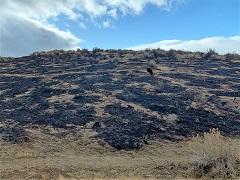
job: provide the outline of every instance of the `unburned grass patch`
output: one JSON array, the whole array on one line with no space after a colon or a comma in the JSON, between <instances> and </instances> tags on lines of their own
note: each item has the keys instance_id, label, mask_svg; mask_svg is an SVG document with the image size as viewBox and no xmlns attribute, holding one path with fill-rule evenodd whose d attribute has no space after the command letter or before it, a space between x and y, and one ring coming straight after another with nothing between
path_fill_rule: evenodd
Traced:
<instances>
[{"instance_id":1,"label":"unburned grass patch","mask_svg":"<svg viewBox=\"0 0 240 180\"><path fill-rule=\"evenodd\" d=\"M225 137L221 135L220 131L217 129L213 129L208 132L203 134L202 136L198 135L195 137L193 137L189 144L189 148L193 155L193 167L191 172L191 176L198 178L234 178L239 176L239 167L238 169L240 157L239 151L240 143L238 139L230 139Z\"/></svg>"}]
</instances>

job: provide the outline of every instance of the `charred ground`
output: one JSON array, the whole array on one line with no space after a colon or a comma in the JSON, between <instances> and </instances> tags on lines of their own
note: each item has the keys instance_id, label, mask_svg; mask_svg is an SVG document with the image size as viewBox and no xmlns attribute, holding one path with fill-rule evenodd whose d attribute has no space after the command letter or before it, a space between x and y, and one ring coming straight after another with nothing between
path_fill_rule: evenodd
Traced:
<instances>
[{"instance_id":1,"label":"charred ground","mask_svg":"<svg viewBox=\"0 0 240 180\"><path fill-rule=\"evenodd\" d=\"M205 132L212 128L218 128L225 136L240 136L240 56L231 54L222 56L212 52L206 54L177 51L149 50L141 51L119 50L104 50L95 49L91 51L84 50L72 51L55 51L35 53L29 56L17 58L1 58L0 63L0 115L1 123L0 132L2 140L17 143L24 141L31 141L31 136L25 129L32 128L44 128L50 126L54 128L62 128L65 132L57 136L63 136L76 133L84 129L90 129L96 133L95 138L100 139L114 148L127 150L140 148L150 140L161 139L165 140L178 141L195 134ZM147 72L147 68L152 68L153 77Z\"/></svg>"}]
</instances>

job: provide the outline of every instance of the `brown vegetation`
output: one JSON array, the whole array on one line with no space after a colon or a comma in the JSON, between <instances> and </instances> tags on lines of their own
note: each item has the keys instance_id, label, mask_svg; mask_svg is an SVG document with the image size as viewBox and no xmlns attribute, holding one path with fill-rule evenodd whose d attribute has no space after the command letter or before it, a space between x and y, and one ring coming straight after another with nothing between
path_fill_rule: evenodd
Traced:
<instances>
[{"instance_id":1,"label":"brown vegetation","mask_svg":"<svg viewBox=\"0 0 240 180\"><path fill-rule=\"evenodd\" d=\"M204 133L202 136L198 135L191 140L189 144L190 148L193 153L193 176L197 177L197 178L201 177L218 178L236 178L237 174L239 175L240 149L240 143L239 139L230 139L225 137L221 135L219 129L213 129L208 132Z\"/></svg>"}]
</instances>

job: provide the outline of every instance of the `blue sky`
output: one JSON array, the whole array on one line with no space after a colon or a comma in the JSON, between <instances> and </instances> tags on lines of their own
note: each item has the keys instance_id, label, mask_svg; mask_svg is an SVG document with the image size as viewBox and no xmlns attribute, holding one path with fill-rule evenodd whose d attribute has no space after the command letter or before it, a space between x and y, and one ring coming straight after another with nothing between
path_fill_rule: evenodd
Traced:
<instances>
[{"instance_id":1,"label":"blue sky","mask_svg":"<svg viewBox=\"0 0 240 180\"><path fill-rule=\"evenodd\" d=\"M100 28L91 23L87 24L87 28L83 29L73 26L70 30L79 37L85 40L85 41L81 43L81 47L88 48L98 47L103 48L124 48L140 44L149 43L162 40L177 39L185 40L198 39L215 36L232 36L240 34L240 29L239 0L188 0L184 3L178 4L168 11L152 5L147 6L142 14L125 16L112 21L112 27L108 28ZM59 23L65 22L60 19Z\"/></svg>"},{"instance_id":2,"label":"blue sky","mask_svg":"<svg viewBox=\"0 0 240 180\"><path fill-rule=\"evenodd\" d=\"M0 8L0 25L1 30L0 41L0 55L7 56L17 56L26 55L34 51L58 49L73 49L78 47L91 49L97 47L106 49L115 48L127 48L136 49L153 48L195 50L205 51L210 48L215 49L221 53L234 52L240 53L240 0L101 0L21 0L2 0L2 5Z\"/></svg>"}]
</instances>

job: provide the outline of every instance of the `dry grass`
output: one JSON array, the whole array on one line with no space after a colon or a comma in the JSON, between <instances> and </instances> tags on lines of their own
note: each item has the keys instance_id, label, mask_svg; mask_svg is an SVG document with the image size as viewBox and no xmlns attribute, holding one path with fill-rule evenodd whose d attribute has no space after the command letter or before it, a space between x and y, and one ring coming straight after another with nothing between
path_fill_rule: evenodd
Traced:
<instances>
[{"instance_id":1,"label":"dry grass","mask_svg":"<svg viewBox=\"0 0 240 180\"><path fill-rule=\"evenodd\" d=\"M11 144L6 142L0 141L0 179L95 179L154 179L195 178L210 178L215 177L232 178L239 177L239 171L236 166L238 156L237 152L239 143L239 139L228 139L222 136L219 131L212 129L210 133L206 133L202 136L195 137L189 141L180 141L177 143L166 141L149 141L149 144L137 151L117 151L105 144L94 138L95 132L87 128L83 130L81 127L74 133L67 136L59 136L67 131L61 128L45 127L45 129L28 129L32 141L22 144ZM189 158L192 152L195 158Z\"/></svg>"},{"instance_id":2,"label":"dry grass","mask_svg":"<svg viewBox=\"0 0 240 180\"><path fill-rule=\"evenodd\" d=\"M194 160L193 167L193 176L199 178L199 177L204 178L235 178L238 174L238 163L240 155L239 152L239 146L240 148L239 140L228 139L221 135L219 129L211 129L209 133L204 133L202 137L198 135L191 140L189 144L190 144L190 148L193 153Z\"/></svg>"},{"instance_id":3,"label":"dry grass","mask_svg":"<svg viewBox=\"0 0 240 180\"><path fill-rule=\"evenodd\" d=\"M188 152L186 152L186 142L177 143L154 141L148 141L149 145L145 146L140 151L116 151L106 144L103 145L99 140L93 137L94 132L90 132L86 129L79 128L78 132L63 137L59 135L65 132L63 129L59 129L47 127L44 130L40 129L27 129L30 133L31 141L24 144L13 144L3 141L0 145L0 179L58 179L59 176L63 179L144 179L149 178L156 179L160 179L180 177L187 177L186 170L188 166Z\"/></svg>"}]
</instances>

